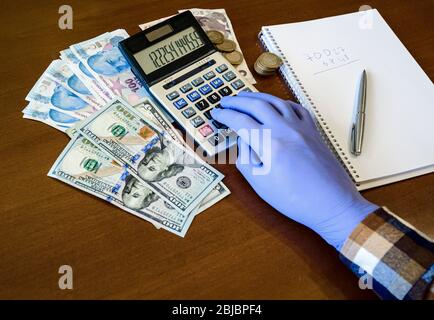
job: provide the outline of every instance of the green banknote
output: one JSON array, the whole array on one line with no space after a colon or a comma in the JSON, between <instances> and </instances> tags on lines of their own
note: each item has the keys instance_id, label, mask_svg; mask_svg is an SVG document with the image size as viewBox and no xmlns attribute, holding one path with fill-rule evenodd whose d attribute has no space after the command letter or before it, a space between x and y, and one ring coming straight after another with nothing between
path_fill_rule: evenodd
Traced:
<instances>
[{"instance_id":1,"label":"green banknote","mask_svg":"<svg viewBox=\"0 0 434 320\"><path fill-rule=\"evenodd\" d=\"M85 136L101 149L105 151L119 163L127 167L133 176L134 176L182 213L189 212L199 205L206 196L222 179L223 175L215 169L204 162L190 150L174 141L165 131L161 131L150 121L146 119L124 101L120 99L116 99L96 113L82 122L78 128L79 133Z\"/></svg>"},{"instance_id":2,"label":"green banknote","mask_svg":"<svg viewBox=\"0 0 434 320\"><path fill-rule=\"evenodd\" d=\"M156 227L160 227L180 236L184 236L194 217L195 211L185 214L179 212L172 206L128 172L126 168L119 165L108 155L83 136L77 135L66 147L53 165L48 174L50 176L103 199L134 215L153 223Z\"/></svg>"},{"instance_id":3,"label":"green banknote","mask_svg":"<svg viewBox=\"0 0 434 320\"><path fill-rule=\"evenodd\" d=\"M167 132L171 138L180 144L185 146L185 142L183 141L181 133L177 130L162 112L158 109L149 101L145 101L141 103L134 106L134 109L140 113L144 118L150 121L162 131ZM203 212L206 209L210 207L231 193L227 186L223 182L219 182L214 188L205 198L202 202L197 213Z\"/></svg>"}]
</instances>

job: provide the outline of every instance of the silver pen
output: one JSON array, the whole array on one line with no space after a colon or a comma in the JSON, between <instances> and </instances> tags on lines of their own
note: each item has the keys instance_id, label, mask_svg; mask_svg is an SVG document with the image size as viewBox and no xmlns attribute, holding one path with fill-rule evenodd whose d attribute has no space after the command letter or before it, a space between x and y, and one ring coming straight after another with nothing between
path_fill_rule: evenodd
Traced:
<instances>
[{"instance_id":1,"label":"silver pen","mask_svg":"<svg viewBox=\"0 0 434 320\"><path fill-rule=\"evenodd\" d=\"M354 109L354 120L351 131L351 153L356 156L360 155L362 151L363 138L364 134L365 124L366 97L367 77L366 70L363 70L358 83L357 88Z\"/></svg>"}]
</instances>

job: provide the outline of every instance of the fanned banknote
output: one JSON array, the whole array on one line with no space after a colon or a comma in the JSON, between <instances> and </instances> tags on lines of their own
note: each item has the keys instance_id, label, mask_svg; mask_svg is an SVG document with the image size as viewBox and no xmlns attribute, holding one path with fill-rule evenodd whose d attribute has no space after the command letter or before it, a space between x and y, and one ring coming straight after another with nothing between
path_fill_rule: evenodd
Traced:
<instances>
[{"instance_id":1,"label":"fanned banknote","mask_svg":"<svg viewBox=\"0 0 434 320\"><path fill-rule=\"evenodd\" d=\"M51 170L49 175L98 197L102 198L123 209L152 223L157 228L164 228L183 237L194 216L203 211L231 193L221 181L222 175L186 149L182 136L172 125L173 119L165 112L157 106L155 100L145 91L136 91L131 79L137 81L128 66L123 66L122 57L117 49L117 43L129 35L123 30L117 30L81 43L94 44L98 48L87 60L81 59L70 49L63 50L60 54L61 60L53 61L26 97L30 101L23 111L23 118L39 121L68 134L72 139ZM128 151L136 151L134 159L136 166L114 159L102 143L99 148L77 131L97 109L111 101L114 96L124 97L134 102L140 102L133 108L120 98L121 103L140 119L141 129L134 134L134 128L130 127L132 121L123 124L131 133L125 133L118 122L110 127L110 132L113 142L123 141L115 149L119 157L122 153L121 147ZM117 75L98 74L95 70L106 70L106 61L118 71ZM135 149L138 145L122 143L138 141L145 142L141 149ZM100 43L94 39L104 39L106 45L99 47ZM85 159L79 156L89 151L89 157ZM108 61L98 60L101 56L109 56ZM116 90L116 80L122 85ZM115 86L110 87L114 78ZM122 84L130 85L123 89Z\"/></svg>"},{"instance_id":2,"label":"fanned banknote","mask_svg":"<svg viewBox=\"0 0 434 320\"><path fill-rule=\"evenodd\" d=\"M226 13L225 9L205 9L194 8L190 9L178 10L179 14L187 10L191 11L201 26L205 31L214 30L220 31L226 38L235 42L237 51L242 52L230 20ZM245 60L239 65L235 66L236 70L245 77L248 82L252 84L257 84L253 76L253 75L249 69ZM143 30L144 30L173 16L163 18L142 24L138 26Z\"/></svg>"},{"instance_id":3,"label":"fanned banknote","mask_svg":"<svg viewBox=\"0 0 434 320\"><path fill-rule=\"evenodd\" d=\"M171 138L181 144L185 144L183 140L182 141L182 136L170 122L165 118L163 114L148 101L146 101L134 106L134 109L141 113L141 114L145 119L150 121L157 127L163 131L167 132ZM231 193L227 186L223 182L219 182L209 194L202 201L196 213L196 215L202 212L227 196ZM81 126L79 121L75 126L70 128L65 131L73 140L79 133L75 127ZM160 227L157 223L155 226L158 228Z\"/></svg>"},{"instance_id":4,"label":"fanned banknote","mask_svg":"<svg viewBox=\"0 0 434 320\"><path fill-rule=\"evenodd\" d=\"M95 98L99 100L104 104L108 103L112 99L107 89L102 86L84 65L75 55L69 48L60 52L60 56L61 60L67 63L79 79L88 86L88 87L93 94Z\"/></svg>"},{"instance_id":5,"label":"fanned banknote","mask_svg":"<svg viewBox=\"0 0 434 320\"><path fill-rule=\"evenodd\" d=\"M82 136L78 135L75 139L71 140L49 171L48 175L101 198L133 214L182 237L184 236L194 216L194 211L187 214L180 213L129 173L126 168L119 165L109 156L97 147L90 141Z\"/></svg>"},{"instance_id":6,"label":"fanned banknote","mask_svg":"<svg viewBox=\"0 0 434 320\"><path fill-rule=\"evenodd\" d=\"M102 104L98 100L92 93L85 83L75 74L70 66L67 62L57 59L52 62L44 73L46 76L55 80L63 86L89 104L97 109L101 108Z\"/></svg>"},{"instance_id":7,"label":"fanned banknote","mask_svg":"<svg viewBox=\"0 0 434 320\"><path fill-rule=\"evenodd\" d=\"M80 119L85 119L98 109L91 105L69 90L57 81L50 78L44 73L35 84L26 97L27 101L37 102L46 105L50 108Z\"/></svg>"},{"instance_id":8,"label":"fanned banknote","mask_svg":"<svg viewBox=\"0 0 434 320\"><path fill-rule=\"evenodd\" d=\"M166 201L183 213L192 211L222 179L223 175L203 161L191 151L172 140L168 134L160 130L142 116L124 101L117 99L84 121L77 130L100 148L108 153L121 164L127 166L132 175L133 175Z\"/></svg>"},{"instance_id":9,"label":"fanned banknote","mask_svg":"<svg viewBox=\"0 0 434 320\"><path fill-rule=\"evenodd\" d=\"M71 50L75 55L101 84L109 91L111 98L119 97L124 99L130 104L134 105L149 97L148 93L140 82L134 75L131 70L130 66L118 48L118 43L129 36L127 32L121 28L117 30L71 46Z\"/></svg>"},{"instance_id":10,"label":"fanned banknote","mask_svg":"<svg viewBox=\"0 0 434 320\"><path fill-rule=\"evenodd\" d=\"M141 115L150 121L156 126L163 131L167 132L173 140L177 142L182 145L186 145L182 138L182 134L161 114L159 110L155 108L152 104L147 101L134 106L135 110L141 113ZM215 188L210 193L202 202L200 208L199 213L210 207L214 204L230 194L230 190L228 188L223 182L219 182Z\"/></svg>"},{"instance_id":11,"label":"fanned banknote","mask_svg":"<svg viewBox=\"0 0 434 320\"><path fill-rule=\"evenodd\" d=\"M23 108L23 117L27 119L31 119L45 123L52 127L64 132L69 128L74 126L80 119L64 113L49 107L48 105L35 102L30 102L24 110Z\"/></svg>"}]
</instances>

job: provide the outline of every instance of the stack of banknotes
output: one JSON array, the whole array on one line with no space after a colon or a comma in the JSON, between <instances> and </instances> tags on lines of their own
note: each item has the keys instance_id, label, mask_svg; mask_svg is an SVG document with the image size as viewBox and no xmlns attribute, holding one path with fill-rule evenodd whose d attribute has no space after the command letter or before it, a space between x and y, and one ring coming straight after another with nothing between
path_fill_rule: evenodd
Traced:
<instances>
[{"instance_id":1,"label":"stack of banknotes","mask_svg":"<svg viewBox=\"0 0 434 320\"><path fill-rule=\"evenodd\" d=\"M68 134L71 140L50 169L49 176L103 199L120 208L151 223L157 228L162 228L182 237L185 235L194 217L231 193L222 182L223 175L198 157L183 141L182 137L172 125L170 116L165 113L132 73L130 67L116 45L129 36L125 30L119 29L76 44L60 52L60 59L53 61L39 79L26 97L28 104L23 111L23 118L40 121Z\"/></svg>"}]
</instances>

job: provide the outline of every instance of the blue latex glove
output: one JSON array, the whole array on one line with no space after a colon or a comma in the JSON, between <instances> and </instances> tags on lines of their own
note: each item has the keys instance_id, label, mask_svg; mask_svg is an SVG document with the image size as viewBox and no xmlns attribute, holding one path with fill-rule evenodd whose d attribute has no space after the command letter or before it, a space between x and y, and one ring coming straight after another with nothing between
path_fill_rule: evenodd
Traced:
<instances>
[{"instance_id":1,"label":"blue latex glove","mask_svg":"<svg viewBox=\"0 0 434 320\"><path fill-rule=\"evenodd\" d=\"M239 134L237 167L260 197L286 216L314 230L330 244L339 249L357 225L370 213L379 207L364 199L357 190L346 172L323 141L308 111L299 105L264 93L255 93L241 92L235 97L224 97L221 101L222 109L214 109L211 114L214 119L235 130ZM257 140L252 138L255 134L249 136L249 132L262 132L260 136L267 137L267 132L272 134L270 139Z\"/></svg>"}]
</instances>

